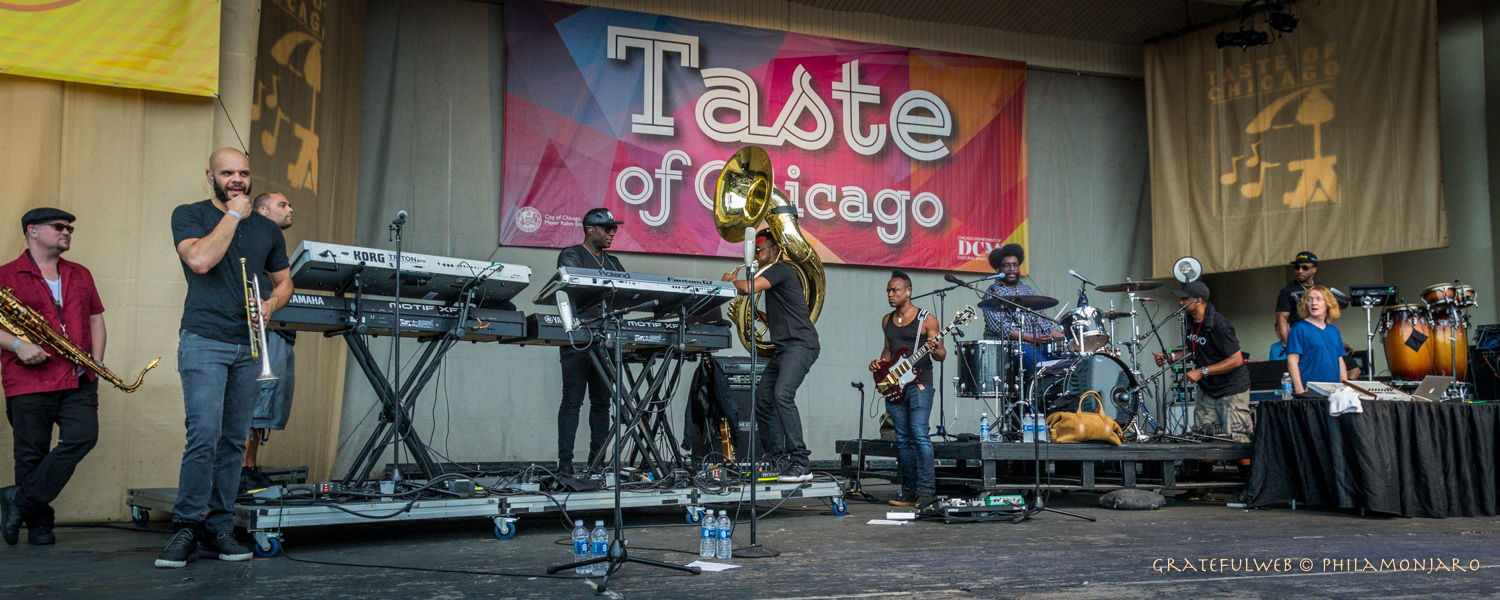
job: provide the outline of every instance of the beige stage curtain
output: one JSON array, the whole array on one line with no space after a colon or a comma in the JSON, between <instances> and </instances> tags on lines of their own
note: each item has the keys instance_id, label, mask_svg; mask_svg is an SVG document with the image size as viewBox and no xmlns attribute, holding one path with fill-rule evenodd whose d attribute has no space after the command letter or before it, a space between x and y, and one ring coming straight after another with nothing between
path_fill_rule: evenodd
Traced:
<instances>
[{"instance_id":1,"label":"beige stage curtain","mask_svg":"<svg viewBox=\"0 0 1500 600\"><path fill-rule=\"evenodd\" d=\"M256 177L255 192L283 192L294 205L294 226L285 232L289 253L303 240L350 244L354 240L363 56L364 0L338 0L316 3L267 0L262 2L251 126L246 141ZM259 463L265 466L309 466L311 480L324 481L339 474L332 473L338 443L347 351L343 339L305 333L296 339L297 370L293 410L286 432L273 433L271 442L262 448Z\"/></svg>"},{"instance_id":2,"label":"beige stage curtain","mask_svg":"<svg viewBox=\"0 0 1500 600\"><path fill-rule=\"evenodd\" d=\"M1167 277L1175 259L1190 255L1200 259L1206 272L1233 271L1285 264L1300 250L1312 250L1325 260L1446 246L1447 226L1440 177L1435 0L1319 0L1291 4L1300 26L1263 47L1215 49L1215 34L1240 28L1234 21L1145 47L1153 222L1153 276ZM1256 14L1254 28L1267 32L1266 12Z\"/></svg>"}]
</instances>

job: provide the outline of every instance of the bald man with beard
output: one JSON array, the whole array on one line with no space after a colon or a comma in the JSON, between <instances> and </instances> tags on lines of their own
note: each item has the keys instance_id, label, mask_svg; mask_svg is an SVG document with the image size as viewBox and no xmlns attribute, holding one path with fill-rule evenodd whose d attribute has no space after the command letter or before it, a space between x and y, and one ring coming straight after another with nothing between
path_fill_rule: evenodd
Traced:
<instances>
[{"instance_id":1,"label":"bald man with beard","mask_svg":"<svg viewBox=\"0 0 1500 600\"><path fill-rule=\"evenodd\" d=\"M186 436L173 519L174 534L154 563L157 568L179 568L196 559L200 548L224 561L247 561L253 553L233 536L234 505L252 412L259 393L259 362L250 357L251 338L242 273L265 279L272 291L268 299L251 298L267 318L289 301L293 289L284 238L277 224L252 210L249 158L237 149L223 148L212 153L205 176L214 191L214 197L175 208L171 220L174 242L187 284L177 357L184 398Z\"/></svg>"}]
</instances>

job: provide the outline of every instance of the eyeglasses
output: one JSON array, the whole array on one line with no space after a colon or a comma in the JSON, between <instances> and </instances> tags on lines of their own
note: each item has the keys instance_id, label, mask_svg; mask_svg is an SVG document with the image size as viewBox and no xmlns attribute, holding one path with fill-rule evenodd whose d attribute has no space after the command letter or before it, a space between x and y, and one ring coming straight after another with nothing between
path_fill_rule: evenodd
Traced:
<instances>
[{"instance_id":1,"label":"eyeglasses","mask_svg":"<svg viewBox=\"0 0 1500 600\"><path fill-rule=\"evenodd\" d=\"M1311 264L1307 264L1303 263L1305 264L1300 264L1295 266L1295 270L1300 271L1305 271L1312 270L1316 268L1316 266Z\"/></svg>"},{"instance_id":2,"label":"eyeglasses","mask_svg":"<svg viewBox=\"0 0 1500 600\"><path fill-rule=\"evenodd\" d=\"M72 233L75 229L75 227L69 224L57 222L51 223L42 223L37 225L44 226L51 226L55 231Z\"/></svg>"},{"instance_id":3,"label":"eyeglasses","mask_svg":"<svg viewBox=\"0 0 1500 600\"><path fill-rule=\"evenodd\" d=\"M1002 262L999 267L1003 270L1019 269L1021 263L1017 262Z\"/></svg>"}]
</instances>

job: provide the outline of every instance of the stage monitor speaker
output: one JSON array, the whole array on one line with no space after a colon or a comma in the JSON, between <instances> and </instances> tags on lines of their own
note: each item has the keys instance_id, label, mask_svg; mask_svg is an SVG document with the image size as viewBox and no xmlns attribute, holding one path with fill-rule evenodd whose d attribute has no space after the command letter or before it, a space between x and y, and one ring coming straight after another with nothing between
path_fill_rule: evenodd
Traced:
<instances>
[{"instance_id":1,"label":"stage monitor speaker","mask_svg":"<svg viewBox=\"0 0 1500 600\"><path fill-rule=\"evenodd\" d=\"M1475 346L1469 352L1468 380L1472 383L1475 399L1490 401L1500 399L1500 375L1496 375L1500 367L1500 353L1485 351L1483 347Z\"/></svg>"},{"instance_id":2,"label":"stage monitor speaker","mask_svg":"<svg viewBox=\"0 0 1500 600\"><path fill-rule=\"evenodd\" d=\"M750 415L751 379L750 370L751 362L749 357L723 357L718 359L729 382L730 392L735 401L739 414L739 420L736 427L736 454L742 462L749 447L749 433L751 429ZM757 453L763 454L766 447L765 432L761 432L761 437L757 444ZM758 360L756 366L756 374L763 374L767 360Z\"/></svg>"}]
</instances>

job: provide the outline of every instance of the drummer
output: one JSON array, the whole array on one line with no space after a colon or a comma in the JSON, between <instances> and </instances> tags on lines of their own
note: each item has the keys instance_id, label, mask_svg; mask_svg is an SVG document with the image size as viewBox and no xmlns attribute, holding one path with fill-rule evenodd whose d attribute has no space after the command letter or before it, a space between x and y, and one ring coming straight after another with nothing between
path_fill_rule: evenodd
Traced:
<instances>
[{"instance_id":1,"label":"drummer","mask_svg":"<svg viewBox=\"0 0 1500 600\"><path fill-rule=\"evenodd\" d=\"M1040 359L1047 356L1043 347L1052 341L1063 339L1063 334L1049 321L1031 318L1025 319L1024 324L1020 314L1014 310L995 310L985 309L985 339L1022 340L1022 363L1024 372L1031 373ZM991 251L988 258L991 267L1001 276L986 292L998 296L1036 295L1035 291L1029 286L1020 282L1020 269L1026 255L1022 245L1011 243Z\"/></svg>"}]
</instances>

